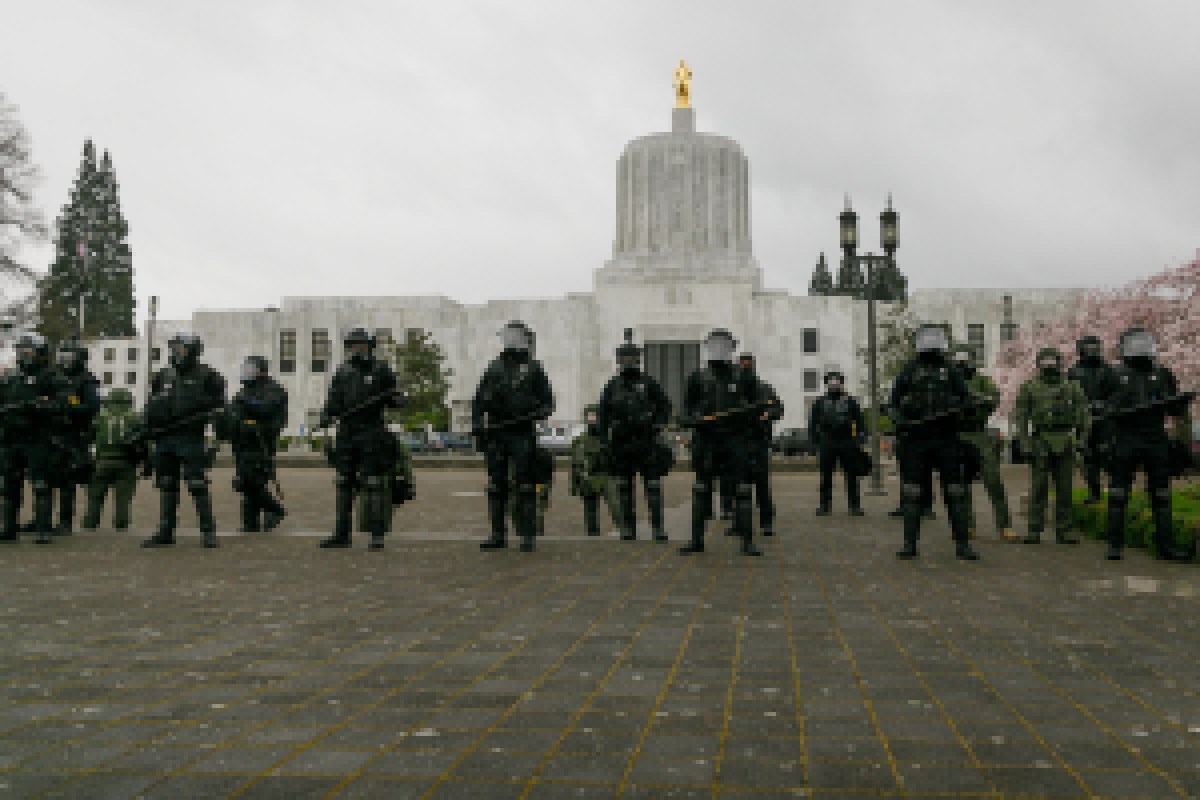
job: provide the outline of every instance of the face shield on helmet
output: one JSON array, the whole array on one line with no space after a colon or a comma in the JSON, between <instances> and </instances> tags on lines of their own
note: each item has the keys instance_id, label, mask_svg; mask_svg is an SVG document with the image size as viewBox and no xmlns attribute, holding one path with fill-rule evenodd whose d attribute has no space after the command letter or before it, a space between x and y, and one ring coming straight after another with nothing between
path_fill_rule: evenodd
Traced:
<instances>
[{"instance_id":1,"label":"face shield on helmet","mask_svg":"<svg viewBox=\"0 0 1200 800\"><path fill-rule=\"evenodd\" d=\"M914 337L914 347L919 354L933 353L944 353L948 346L946 334L942 328L934 326L928 326L917 331Z\"/></svg>"},{"instance_id":2,"label":"face shield on helmet","mask_svg":"<svg viewBox=\"0 0 1200 800\"><path fill-rule=\"evenodd\" d=\"M1091 359L1093 360L1102 358L1102 345L1099 339L1095 337L1090 336L1080 339L1077 343L1077 351L1081 359Z\"/></svg>"},{"instance_id":3,"label":"face shield on helmet","mask_svg":"<svg viewBox=\"0 0 1200 800\"><path fill-rule=\"evenodd\" d=\"M1038 360L1038 368L1044 372L1057 372L1060 368L1060 361L1058 357L1053 355L1043 355Z\"/></svg>"},{"instance_id":4,"label":"face shield on helmet","mask_svg":"<svg viewBox=\"0 0 1200 800\"><path fill-rule=\"evenodd\" d=\"M1121 350L1122 358L1142 358L1146 359L1153 358L1156 354L1156 343L1154 338L1148 331L1136 331L1125 336L1121 343Z\"/></svg>"},{"instance_id":5,"label":"face shield on helmet","mask_svg":"<svg viewBox=\"0 0 1200 800\"><path fill-rule=\"evenodd\" d=\"M728 334L724 332L718 333L714 332L703 342L703 356L705 361L710 362L716 361L720 362L731 363L736 346L736 341Z\"/></svg>"},{"instance_id":6,"label":"face shield on helmet","mask_svg":"<svg viewBox=\"0 0 1200 800\"><path fill-rule=\"evenodd\" d=\"M38 364L46 353L48 345L44 337L39 334L34 333L22 336L15 345L16 359L19 367L28 369Z\"/></svg>"},{"instance_id":7,"label":"face shield on helmet","mask_svg":"<svg viewBox=\"0 0 1200 800\"><path fill-rule=\"evenodd\" d=\"M530 339L528 331L522 326L514 324L508 324L500 332L503 350L522 352L528 353L530 349Z\"/></svg>"},{"instance_id":8,"label":"face shield on helmet","mask_svg":"<svg viewBox=\"0 0 1200 800\"><path fill-rule=\"evenodd\" d=\"M835 393L841 392L843 387L843 376L839 373L829 373L824 380L828 391Z\"/></svg>"},{"instance_id":9,"label":"face shield on helmet","mask_svg":"<svg viewBox=\"0 0 1200 800\"><path fill-rule=\"evenodd\" d=\"M252 358L248 358L240 364L239 377L240 381L244 383L251 382L258 379L261 374L261 367L258 361Z\"/></svg>"}]
</instances>

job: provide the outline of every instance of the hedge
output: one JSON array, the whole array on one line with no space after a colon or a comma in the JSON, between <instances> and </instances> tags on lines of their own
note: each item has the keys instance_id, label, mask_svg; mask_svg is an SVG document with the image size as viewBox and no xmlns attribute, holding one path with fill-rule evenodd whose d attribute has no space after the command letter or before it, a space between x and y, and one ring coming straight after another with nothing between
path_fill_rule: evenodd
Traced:
<instances>
[{"instance_id":1,"label":"hedge","mask_svg":"<svg viewBox=\"0 0 1200 800\"><path fill-rule=\"evenodd\" d=\"M1189 548L1200 536L1200 482L1175 483L1172 493L1172 513L1175 542L1178 547ZM1152 546L1154 525L1148 495L1143 491L1133 491L1126 511L1125 546L1147 548ZM1087 488L1075 488L1073 492L1073 522L1076 529L1090 538L1105 540L1107 525L1107 495L1099 502L1087 505L1082 502L1088 493Z\"/></svg>"}]
</instances>

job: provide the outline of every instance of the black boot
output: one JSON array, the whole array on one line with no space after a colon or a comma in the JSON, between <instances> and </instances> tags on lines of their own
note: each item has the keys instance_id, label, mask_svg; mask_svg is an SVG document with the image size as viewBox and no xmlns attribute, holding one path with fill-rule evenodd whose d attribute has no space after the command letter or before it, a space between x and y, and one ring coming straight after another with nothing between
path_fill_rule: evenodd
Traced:
<instances>
[{"instance_id":1,"label":"black boot","mask_svg":"<svg viewBox=\"0 0 1200 800\"><path fill-rule=\"evenodd\" d=\"M636 540L636 510L632 479L628 480L621 478L618 485L618 493L624 516L620 538L626 541Z\"/></svg>"},{"instance_id":2,"label":"black boot","mask_svg":"<svg viewBox=\"0 0 1200 800\"><path fill-rule=\"evenodd\" d=\"M72 483L57 490L59 501L59 521L52 531L55 535L65 536L73 533L73 520L76 502L76 486Z\"/></svg>"},{"instance_id":3,"label":"black boot","mask_svg":"<svg viewBox=\"0 0 1200 800\"><path fill-rule=\"evenodd\" d=\"M1060 544L1074 545L1079 544L1080 541L1078 537L1074 536L1069 530L1066 531L1056 532L1056 542Z\"/></svg>"},{"instance_id":4,"label":"black boot","mask_svg":"<svg viewBox=\"0 0 1200 800\"><path fill-rule=\"evenodd\" d=\"M506 492L489 484L486 491L489 515L492 530L490 538L479 545L481 550L502 549L506 547L506 524L505 520L506 514L507 496Z\"/></svg>"},{"instance_id":5,"label":"black boot","mask_svg":"<svg viewBox=\"0 0 1200 800\"><path fill-rule=\"evenodd\" d=\"M219 546L216 534L216 524L213 514L211 496L205 485L201 490L192 493L193 500L196 510L200 529L202 536L202 543L205 548L215 548Z\"/></svg>"},{"instance_id":6,"label":"black boot","mask_svg":"<svg viewBox=\"0 0 1200 800\"><path fill-rule=\"evenodd\" d=\"M263 515L263 532L269 532L279 526L286 516L286 511L281 505L276 504L277 508L266 511Z\"/></svg>"},{"instance_id":7,"label":"black boot","mask_svg":"<svg viewBox=\"0 0 1200 800\"><path fill-rule=\"evenodd\" d=\"M380 550L384 549L384 544L385 534L381 533L372 533L370 543L368 547L369 550Z\"/></svg>"},{"instance_id":8,"label":"black boot","mask_svg":"<svg viewBox=\"0 0 1200 800\"><path fill-rule=\"evenodd\" d=\"M815 512L816 516L828 516L831 512L829 506L821 506Z\"/></svg>"},{"instance_id":9,"label":"black boot","mask_svg":"<svg viewBox=\"0 0 1200 800\"><path fill-rule=\"evenodd\" d=\"M965 539L960 539L955 542L956 548L955 553L957 558L964 560L968 560L972 561L979 560L979 556L977 552L972 549L969 540Z\"/></svg>"},{"instance_id":10,"label":"black boot","mask_svg":"<svg viewBox=\"0 0 1200 800\"><path fill-rule=\"evenodd\" d=\"M536 518L537 510L536 506L537 498L535 491L526 489L519 492L516 499L516 506L514 516L514 525L522 539L520 550L524 552L533 552L536 547Z\"/></svg>"},{"instance_id":11,"label":"black boot","mask_svg":"<svg viewBox=\"0 0 1200 800\"><path fill-rule=\"evenodd\" d=\"M50 490L35 492L33 499L34 524L37 537L34 541L38 544L47 544L53 541L51 528L53 509L53 497Z\"/></svg>"},{"instance_id":12,"label":"black boot","mask_svg":"<svg viewBox=\"0 0 1200 800\"><path fill-rule=\"evenodd\" d=\"M384 483L382 479L377 480L368 478L369 487L367 493L366 503L369 515L368 525L371 536L370 543L367 547L371 550L381 550L384 546L384 539L389 515L391 511L388 487Z\"/></svg>"},{"instance_id":13,"label":"black boot","mask_svg":"<svg viewBox=\"0 0 1200 800\"><path fill-rule=\"evenodd\" d=\"M146 547L171 546L175 544L175 535L176 519L179 496L178 491L160 490L160 516L159 527L153 536L143 541L141 546Z\"/></svg>"},{"instance_id":14,"label":"black boot","mask_svg":"<svg viewBox=\"0 0 1200 800\"><path fill-rule=\"evenodd\" d=\"M584 512L585 530L588 536L598 536L600 532L599 519L598 514L600 498L598 494L588 492L582 494L582 499Z\"/></svg>"},{"instance_id":15,"label":"black boot","mask_svg":"<svg viewBox=\"0 0 1200 800\"><path fill-rule=\"evenodd\" d=\"M703 530L698 535L694 530L689 544L679 548L678 552L682 555L687 555L704 552Z\"/></svg>"},{"instance_id":16,"label":"black boot","mask_svg":"<svg viewBox=\"0 0 1200 800\"><path fill-rule=\"evenodd\" d=\"M238 530L243 533L256 533L261 531L259 520L260 515L257 503L251 497L249 492L242 494L240 506L241 506L242 525Z\"/></svg>"},{"instance_id":17,"label":"black boot","mask_svg":"<svg viewBox=\"0 0 1200 800\"><path fill-rule=\"evenodd\" d=\"M6 484L6 479L0 477L0 541L10 542L17 541L19 536L19 528L17 522L17 506L12 501L10 490Z\"/></svg>"},{"instance_id":18,"label":"black boot","mask_svg":"<svg viewBox=\"0 0 1200 800\"><path fill-rule=\"evenodd\" d=\"M1106 553L1106 559L1112 561L1121 560L1123 557L1122 552L1122 548L1120 545L1109 543Z\"/></svg>"},{"instance_id":19,"label":"black boot","mask_svg":"<svg viewBox=\"0 0 1200 800\"><path fill-rule=\"evenodd\" d=\"M904 538L904 544L901 550L896 552L896 556L901 559L911 559L918 556L917 541L917 537L906 534Z\"/></svg>"},{"instance_id":20,"label":"black boot","mask_svg":"<svg viewBox=\"0 0 1200 800\"><path fill-rule=\"evenodd\" d=\"M1177 547L1174 541L1173 521L1168 500L1168 504L1161 504L1153 508L1154 530L1153 539L1156 559L1175 562L1190 562L1194 556L1194 552Z\"/></svg>"},{"instance_id":21,"label":"black boot","mask_svg":"<svg viewBox=\"0 0 1200 800\"><path fill-rule=\"evenodd\" d=\"M332 535L320 541L319 548L348 548L352 546L351 531L354 494L354 490L345 486L338 486L335 493L335 520L334 531Z\"/></svg>"}]
</instances>

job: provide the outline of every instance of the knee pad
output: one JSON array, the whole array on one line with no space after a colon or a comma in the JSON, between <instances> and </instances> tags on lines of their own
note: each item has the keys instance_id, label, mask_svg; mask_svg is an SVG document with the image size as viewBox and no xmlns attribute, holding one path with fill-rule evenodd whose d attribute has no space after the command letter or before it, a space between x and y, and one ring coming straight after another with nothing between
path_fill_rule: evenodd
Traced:
<instances>
[{"instance_id":1,"label":"knee pad","mask_svg":"<svg viewBox=\"0 0 1200 800\"><path fill-rule=\"evenodd\" d=\"M35 480L31 482L31 488L34 493L42 493L50 491L51 487L48 481L44 480Z\"/></svg>"},{"instance_id":2,"label":"knee pad","mask_svg":"<svg viewBox=\"0 0 1200 800\"><path fill-rule=\"evenodd\" d=\"M661 489L661 479L650 479L645 481L645 486L647 491L657 491Z\"/></svg>"},{"instance_id":3,"label":"knee pad","mask_svg":"<svg viewBox=\"0 0 1200 800\"><path fill-rule=\"evenodd\" d=\"M385 481L384 476L372 475L365 478L365 486L368 491L381 491L384 487Z\"/></svg>"},{"instance_id":4,"label":"knee pad","mask_svg":"<svg viewBox=\"0 0 1200 800\"><path fill-rule=\"evenodd\" d=\"M187 482L187 487L190 494L195 495L207 493L208 489L208 481L205 479L189 479Z\"/></svg>"},{"instance_id":5,"label":"knee pad","mask_svg":"<svg viewBox=\"0 0 1200 800\"><path fill-rule=\"evenodd\" d=\"M921 484L905 483L901 487L901 498L915 501L919 501L922 495Z\"/></svg>"},{"instance_id":6,"label":"knee pad","mask_svg":"<svg viewBox=\"0 0 1200 800\"><path fill-rule=\"evenodd\" d=\"M948 497L956 500L964 498L967 493L967 487L965 484L957 483L947 484L945 491Z\"/></svg>"},{"instance_id":7,"label":"knee pad","mask_svg":"<svg viewBox=\"0 0 1200 800\"><path fill-rule=\"evenodd\" d=\"M178 479L173 476L165 475L156 475L155 487L162 491L178 491L179 485Z\"/></svg>"},{"instance_id":8,"label":"knee pad","mask_svg":"<svg viewBox=\"0 0 1200 800\"><path fill-rule=\"evenodd\" d=\"M1110 487L1108 494L1108 503L1109 507L1124 507L1128 501L1129 490L1122 487Z\"/></svg>"}]
</instances>

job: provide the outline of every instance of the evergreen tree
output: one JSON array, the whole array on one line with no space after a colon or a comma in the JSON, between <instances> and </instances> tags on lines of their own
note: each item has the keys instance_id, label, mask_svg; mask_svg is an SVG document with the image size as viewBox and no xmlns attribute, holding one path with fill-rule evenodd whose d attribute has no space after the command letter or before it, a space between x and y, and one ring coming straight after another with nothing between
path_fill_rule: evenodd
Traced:
<instances>
[{"instance_id":1,"label":"evergreen tree","mask_svg":"<svg viewBox=\"0 0 1200 800\"><path fill-rule=\"evenodd\" d=\"M436 432L449 430L450 412L447 402L449 376L444 365L445 356L440 347L427 332L422 331L409 334L404 342L394 345L392 351L399 387L405 394L405 406L392 416L403 419L407 431L423 431L428 422Z\"/></svg>"},{"instance_id":2,"label":"evergreen tree","mask_svg":"<svg viewBox=\"0 0 1200 800\"><path fill-rule=\"evenodd\" d=\"M135 335L131 251L126 241L128 226L120 209L117 183L108 152L97 162L95 147L90 139L85 142L80 169L68 202L56 222L56 258L41 282L40 312L42 333L51 341L61 342L79 332L83 338ZM80 330L80 297L83 301L83 326Z\"/></svg>"},{"instance_id":3,"label":"evergreen tree","mask_svg":"<svg viewBox=\"0 0 1200 800\"><path fill-rule=\"evenodd\" d=\"M39 174L33 163L27 133L17 117L15 107L8 104L4 95L0 92L0 336L15 335L33 324L36 308L36 273L19 259L21 244L38 241L47 234L40 210L33 205L33 187Z\"/></svg>"},{"instance_id":4,"label":"evergreen tree","mask_svg":"<svg viewBox=\"0 0 1200 800\"><path fill-rule=\"evenodd\" d=\"M907 302L907 279L893 263L884 266L876 271L875 279L876 300L884 302L903 303Z\"/></svg>"},{"instance_id":5,"label":"evergreen tree","mask_svg":"<svg viewBox=\"0 0 1200 800\"><path fill-rule=\"evenodd\" d=\"M833 294L852 297L860 299L865 298L865 288L866 284L862 270L856 260L843 257L839 270L836 287Z\"/></svg>"},{"instance_id":6,"label":"evergreen tree","mask_svg":"<svg viewBox=\"0 0 1200 800\"><path fill-rule=\"evenodd\" d=\"M832 294L834 288L832 276L827 264L824 252L822 252L813 273L813 276L810 282L808 295L813 296L826 296Z\"/></svg>"}]
</instances>

